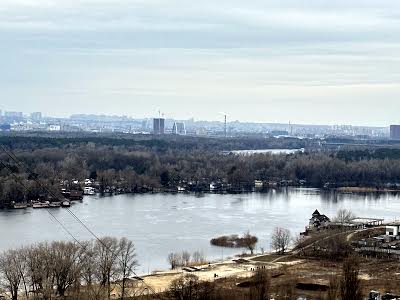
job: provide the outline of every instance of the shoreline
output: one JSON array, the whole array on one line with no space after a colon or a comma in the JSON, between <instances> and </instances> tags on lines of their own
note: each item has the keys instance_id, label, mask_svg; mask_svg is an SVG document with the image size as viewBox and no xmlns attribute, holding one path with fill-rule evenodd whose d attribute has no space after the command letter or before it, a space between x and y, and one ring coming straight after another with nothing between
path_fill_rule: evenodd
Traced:
<instances>
[{"instance_id":1,"label":"shoreline","mask_svg":"<svg viewBox=\"0 0 400 300\"><path fill-rule=\"evenodd\" d=\"M288 189L309 190L313 190L319 193L325 193L352 194L380 194L391 193L395 194L400 193L400 189L369 187L348 187L326 188L307 187L295 186L284 186L280 187L272 187L261 190L237 191L185 191L159 190L155 190L144 192L134 192L112 193L98 193L91 195L83 195L87 197L99 196L101 198L106 198L121 195L139 195L156 194L179 195L205 195L209 194L224 195L257 194L266 194L272 190L278 191ZM22 210L32 208L30 204L33 200L26 202L19 202L15 204L27 205L23 207L18 207L6 206L0 207L0 210ZM34 209L40 209L47 208L45 209L65 208L60 206L53 206L48 207L38 207ZM84 199L70 200L66 199L62 201L69 201L72 203L82 202Z\"/></svg>"},{"instance_id":2,"label":"shoreline","mask_svg":"<svg viewBox=\"0 0 400 300\"><path fill-rule=\"evenodd\" d=\"M363 187L354 186L350 186L328 187L330 188L308 186L296 185L287 185L277 186L271 185L263 188L259 188L234 190L189 190L181 191L174 189L162 188L139 192L119 192L113 193L99 192L95 194L103 197L112 196L123 194L130 194L134 195L147 194L199 194L197 195L206 194L229 195L242 194L262 194L267 193L273 190L300 189L317 190L322 192L355 193L400 193L400 188L377 187L375 186L371 187L367 186ZM90 195L84 195L87 196L92 196Z\"/></svg>"},{"instance_id":3,"label":"shoreline","mask_svg":"<svg viewBox=\"0 0 400 300\"><path fill-rule=\"evenodd\" d=\"M217 279L232 278L248 278L254 275L254 271L259 267L264 266L270 270L274 270L288 264L292 265L301 262L301 260L295 260L291 262L279 262L277 261L290 256L290 252L284 255L280 255L276 259L274 252L266 252L263 254L256 254L243 257L239 254L233 256L225 259L195 266L196 270L191 271L185 270L185 266L174 270L158 270L154 271L150 274L138 274L139 280L143 280L145 284L151 286L155 291L160 292L166 291L173 280L187 274L192 274L197 276L202 281L213 281ZM272 260L263 260L259 258L267 258L268 256Z\"/></svg>"}]
</instances>

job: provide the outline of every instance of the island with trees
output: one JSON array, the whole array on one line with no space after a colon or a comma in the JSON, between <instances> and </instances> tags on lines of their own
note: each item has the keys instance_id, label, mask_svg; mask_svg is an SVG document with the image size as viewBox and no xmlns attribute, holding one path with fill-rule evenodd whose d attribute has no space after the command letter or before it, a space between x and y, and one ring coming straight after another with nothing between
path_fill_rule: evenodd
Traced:
<instances>
[{"instance_id":1,"label":"island with trees","mask_svg":"<svg viewBox=\"0 0 400 300\"><path fill-rule=\"evenodd\" d=\"M165 138L153 137L66 136L31 135L25 136L0 136L1 149L0 154L0 207L8 207L13 203L25 202L38 199L52 200L61 197L61 190L82 190L85 179L89 179L94 188L101 193L116 193L173 192L181 191L192 192L204 192L208 191L234 193L290 186L301 186L321 188L354 188L375 190L398 190L400 186L400 148L377 148L330 150L319 149L315 142L295 139L251 138L214 139L210 138L180 137ZM240 155L229 152L230 150L245 149L275 148L277 147L296 148L304 146L305 150L289 154L275 154L265 153L249 155ZM10 158L10 152L17 160Z\"/></svg>"}]
</instances>

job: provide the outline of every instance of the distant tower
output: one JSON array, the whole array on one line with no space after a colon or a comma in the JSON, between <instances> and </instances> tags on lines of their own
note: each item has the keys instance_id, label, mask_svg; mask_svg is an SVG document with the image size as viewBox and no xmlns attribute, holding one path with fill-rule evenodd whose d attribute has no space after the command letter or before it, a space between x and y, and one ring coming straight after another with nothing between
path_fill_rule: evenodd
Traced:
<instances>
[{"instance_id":1,"label":"distant tower","mask_svg":"<svg viewBox=\"0 0 400 300\"><path fill-rule=\"evenodd\" d=\"M226 139L227 135L227 118L228 114L225 112L220 112L218 113L224 116L224 136Z\"/></svg>"},{"instance_id":2,"label":"distant tower","mask_svg":"<svg viewBox=\"0 0 400 300\"><path fill-rule=\"evenodd\" d=\"M224 135L226 139L227 136L227 116L225 113L224 118Z\"/></svg>"},{"instance_id":3,"label":"distant tower","mask_svg":"<svg viewBox=\"0 0 400 300\"><path fill-rule=\"evenodd\" d=\"M292 126L291 121L289 121L289 131L288 131L291 136L293 135L293 124Z\"/></svg>"}]
</instances>

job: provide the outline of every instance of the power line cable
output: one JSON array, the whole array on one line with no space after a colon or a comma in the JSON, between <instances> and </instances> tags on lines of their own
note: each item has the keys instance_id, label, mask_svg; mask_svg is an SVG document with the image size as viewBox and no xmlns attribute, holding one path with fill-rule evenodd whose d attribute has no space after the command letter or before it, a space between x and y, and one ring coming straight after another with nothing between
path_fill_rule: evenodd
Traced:
<instances>
[{"instance_id":1,"label":"power line cable","mask_svg":"<svg viewBox=\"0 0 400 300\"><path fill-rule=\"evenodd\" d=\"M28 192L29 192L29 188L23 183L22 179L15 175L12 169L8 166L2 161L0 159L0 164L7 169L17 182ZM75 237L64 225L50 210L51 209L46 208L46 210L51 216L63 229L67 233L79 244L81 245L78 239L75 238Z\"/></svg>"},{"instance_id":2,"label":"power line cable","mask_svg":"<svg viewBox=\"0 0 400 300\"><path fill-rule=\"evenodd\" d=\"M58 200L60 200L58 195L57 195L52 191L47 188L47 186L43 185L41 181L37 178L37 174L27 165L23 162L20 161L11 150L9 150L5 149L5 147L1 145L2 150L6 153L7 156L19 166L25 167L32 177L33 180L44 190L48 193L54 198ZM100 241L100 238L89 228L81 221L79 217L75 214L68 208L67 207L67 211L72 215L74 219L80 223L90 234L96 238L96 240Z\"/></svg>"},{"instance_id":3,"label":"power line cable","mask_svg":"<svg viewBox=\"0 0 400 300\"><path fill-rule=\"evenodd\" d=\"M5 154L14 162L19 166L21 166L28 170L33 180L53 197L59 200L59 197L50 190L40 182L36 173L25 163L16 157L12 150L8 150L1 144L0 147ZM109 248L85 223L68 208L65 209L74 217L74 219L78 222L105 248L109 251ZM155 290L149 285L143 281L143 282L152 293L156 294ZM134 275L138 278L140 278L134 270L131 270ZM70 233L69 233L76 242L78 240ZM123 263L119 257L116 258L121 261L119 262ZM78 243L82 248L83 246L79 242ZM6 168L10 171L13 171L9 168ZM65 226L62 227L65 228Z\"/></svg>"}]
</instances>

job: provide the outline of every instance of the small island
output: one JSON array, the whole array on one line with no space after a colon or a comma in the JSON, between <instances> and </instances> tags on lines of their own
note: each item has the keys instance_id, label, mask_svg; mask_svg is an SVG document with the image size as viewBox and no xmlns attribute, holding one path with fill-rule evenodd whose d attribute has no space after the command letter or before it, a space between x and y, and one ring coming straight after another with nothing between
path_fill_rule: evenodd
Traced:
<instances>
[{"instance_id":1,"label":"small island","mask_svg":"<svg viewBox=\"0 0 400 300\"><path fill-rule=\"evenodd\" d=\"M250 234L250 232L246 232L241 238L239 235L233 234L235 235L222 236L215 238L211 239L210 243L214 246L232 248L246 248L250 250L251 254L253 254L253 252L258 241L257 237Z\"/></svg>"}]
</instances>

